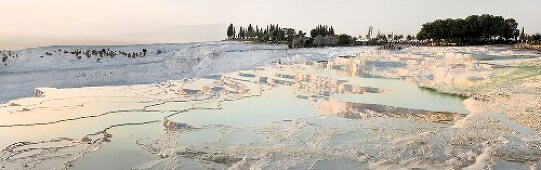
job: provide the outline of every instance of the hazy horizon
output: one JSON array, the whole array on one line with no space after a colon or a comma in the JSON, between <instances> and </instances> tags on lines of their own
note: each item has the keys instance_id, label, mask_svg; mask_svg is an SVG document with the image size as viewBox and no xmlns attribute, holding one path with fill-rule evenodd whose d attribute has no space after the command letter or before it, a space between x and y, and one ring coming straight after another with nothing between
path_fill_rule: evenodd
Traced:
<instances>
[{"instance_id":1,"label":"hazy horizon","mask_svg":"<svg viewBox=\"0 0 541 170\"><path fill-rule=\"evenodd\" d=\"M225 38L226 25L233 22L237 27L241 25L256 24L262 26L268 24L279 24L284 27L290 27L307 31L319 24L332 25L337 33L346 33L356 36L365 35L369 26L386 33L415 34L424 23L441 18L461 18L474 14L493 14L515 19L520 23L519 27L525 27L528 33L541 32L541 24L535 16L540 16L541 12L535 8L540 6L541 2L533 0L526 0L514 2L499 0L478 0L474 1L464 0L447 1L415 0L359 0L345 0L338 2L315 0L304 0L290 1L282 0L257 2L245 0L201 0L197 1L177 0L159 0L155 1L135 0L118 0L100 1L78 0L50 0L46 1L26 0L0 0L0 18L2 29L0 29L0 49L19 49L40 46L93 44L97 45L108 44L166 43L221 40Z\"/></svg>"}]
</instances>

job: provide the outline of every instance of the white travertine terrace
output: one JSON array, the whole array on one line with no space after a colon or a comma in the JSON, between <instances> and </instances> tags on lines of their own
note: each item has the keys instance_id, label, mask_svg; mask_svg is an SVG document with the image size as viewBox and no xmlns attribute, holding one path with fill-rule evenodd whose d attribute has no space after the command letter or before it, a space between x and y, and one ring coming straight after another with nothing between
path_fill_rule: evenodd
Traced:
<instances>
[{"instance_id":1,"label":"white travertine terrace","mask_svg":"<svg viewBox=\"0 0 541 170\"><path fill-rule=\"evenodd\" d=\"M415 168L438 169L541 169L541 62L538 54L504 48L484 47L413 47L397 52L372 50L352 56L339 56L328 61L314 61L273 64L257 68L230 72L211 77L191 78L148 85L72 88L74 89L37 88L35 97L12 100L0 106L0 146L4 148L0 154L0 166L5 169L80 169L91 168L124 169L322 169L330 167L341 169L404 169Z\"/></svg>"}]
</instances>

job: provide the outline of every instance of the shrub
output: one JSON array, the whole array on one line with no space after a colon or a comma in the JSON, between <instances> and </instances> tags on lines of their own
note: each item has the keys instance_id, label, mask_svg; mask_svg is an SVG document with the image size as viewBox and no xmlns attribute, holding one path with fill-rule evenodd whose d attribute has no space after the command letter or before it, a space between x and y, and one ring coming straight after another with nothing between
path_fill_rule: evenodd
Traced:
<instances>
[{"instance_id":1,"label":"shrub","mask_svg":"<svg viewBox=\"0 0 541 170\"><path fill-rule=\"evenodd\" d=\"M338 45L344 46L349 45L352 43L352 37L348 35L344 34L342 34L337 37L337 41Z\"/></svg>"}]
</instances>

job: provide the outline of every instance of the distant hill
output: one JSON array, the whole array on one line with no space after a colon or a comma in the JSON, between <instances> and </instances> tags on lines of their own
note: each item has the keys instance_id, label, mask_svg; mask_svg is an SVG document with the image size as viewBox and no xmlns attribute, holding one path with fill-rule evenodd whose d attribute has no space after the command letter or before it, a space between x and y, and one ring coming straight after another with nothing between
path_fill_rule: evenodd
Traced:
<instances>
[{"instance_id":1,"label":"distant hill","mask_svg":"<svg viewBox=\"0 0 541 170\"><path fill-rule=\"evenodd\" d=\"M166 43L200 42L221 40L225 38L225 33L222 29L228 25L226 24L210 24L206 25L182 25L169 27L163 26L146 26L142 29L137 27L139 25L132 25L133 29L127 29L121 33L99 35L100 33L91 36L85 35L60 35L56 34L38 35L22 34L24 35L0 35L0 50L19 50L27 48L48 46L55 45L118 45L141 44Z\"/></svg>"},{"instance_id":2,"label":"distant hill","mask_svg":"<svg viewBox=\"0 0 541 170\"><path fill-rule=\"evenodd\" d=\"M226 33L223 29L227 27L227 24L211 24L207 25L184 25L172 27L156 29L149 30L132 33L122 34L111 37L114 40L126 42L155 43L163 43L186 42L196 42L215 41L225 39Z\"/></svg>"}]
</instances>

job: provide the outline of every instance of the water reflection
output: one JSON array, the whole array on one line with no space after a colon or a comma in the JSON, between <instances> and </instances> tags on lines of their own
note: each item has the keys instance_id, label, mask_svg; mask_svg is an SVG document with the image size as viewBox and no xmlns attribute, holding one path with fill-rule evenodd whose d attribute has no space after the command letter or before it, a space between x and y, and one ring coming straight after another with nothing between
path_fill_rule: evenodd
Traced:
<instances>
[{"instance_id":1,"label":"water reflection","mask_svg":"<svg viewBox=\"0 0 541 170\"><path fill-rule=\"evenodd\" d=\"M358 76L366 71L366 59L355 57L340 57L330 61L283 65L275 65L202 78L172 81L151 85L116 87L66 89L51 89L45 88L37 90L36 97L14 100L8 105L0 107L0 147L5 148L0 154L2 167L31 166L42 169L73 166L79 159L83 158L83 162L100 157L82 158L86 155L97 151L106 143L125 146L126 142L119 141L142 139L137 137L116 138L119 136L129 136L130 129L141 129L134 126L150 126L153 131L145 131L141 136L159 135L160 131L180 133L188 144L223 145L266 143L264 135L255 133L250 129L278 122L295 122L295 120L325 116L338 116L350 119L366 119L376 117L407 119L419 121L442 122L458 120L461 114L467 114L461 98L423 90L414 85L398 79L367 78ZM93 153L107 157L112 153L108 152ZM43 148L39 150L32 150L27 148ZM210 140L219 135L223 135L215 140ZM44 150L56 150L53 152L44 152Z\"/></svg>"}]
</instances>

